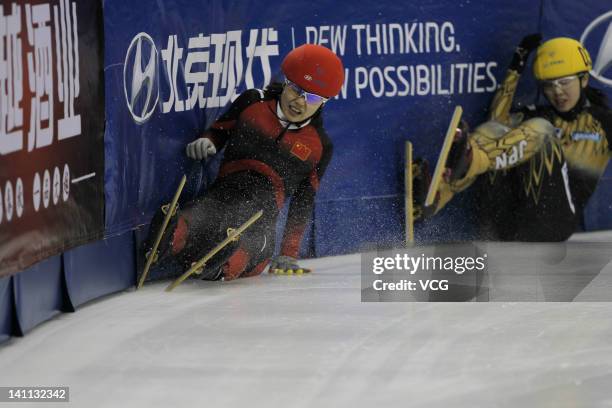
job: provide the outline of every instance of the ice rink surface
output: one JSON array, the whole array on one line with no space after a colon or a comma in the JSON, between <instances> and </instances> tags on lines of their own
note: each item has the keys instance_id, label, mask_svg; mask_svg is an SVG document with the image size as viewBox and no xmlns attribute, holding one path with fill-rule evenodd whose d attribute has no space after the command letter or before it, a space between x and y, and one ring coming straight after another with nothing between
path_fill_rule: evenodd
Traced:
<instances>
[{"instance_id":1,"label":"ice rink surface","mask_svg":"<svg viewBox=\"0 0 612 408\"><path fill-rule=\"evenodd\" d=\"M167 282L146 285L142 290L123 292L86 305L74 314L64 314L38 327L23 338L12 339L0 347L0 386L70 386L70 404L17 403L13 406L134 407L376 407L381 406L438 407L612 407L612 302L562 302L370 303L361 301L361 256L349 255L303 262L315 272L305 276L262 276L229 282L187 281L170 294L163 291ZM574 300L592 300L593 294L612 293L612 264L607 264L585 282Z\"/></svg>"}]
</instances>

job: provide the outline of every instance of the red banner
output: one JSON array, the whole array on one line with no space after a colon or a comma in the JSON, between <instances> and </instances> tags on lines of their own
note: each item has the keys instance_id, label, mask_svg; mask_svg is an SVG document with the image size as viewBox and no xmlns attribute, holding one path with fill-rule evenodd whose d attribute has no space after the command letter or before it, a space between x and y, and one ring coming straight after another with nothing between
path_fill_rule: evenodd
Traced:
<instances>
[{"instance_id":1,"label":"red banner","mask_svg":"<svg viewBox=\"0 0 612 408\"><path fill-rule=\"evenodd\" d=\"M104 126L103 35L102 4L97 1L82 1L56 0L52 1L4 1L0 7L0 163L0 276L21 270L42 259L83 243L102 237L104 228Z\"/></svg>"}]
</instances>

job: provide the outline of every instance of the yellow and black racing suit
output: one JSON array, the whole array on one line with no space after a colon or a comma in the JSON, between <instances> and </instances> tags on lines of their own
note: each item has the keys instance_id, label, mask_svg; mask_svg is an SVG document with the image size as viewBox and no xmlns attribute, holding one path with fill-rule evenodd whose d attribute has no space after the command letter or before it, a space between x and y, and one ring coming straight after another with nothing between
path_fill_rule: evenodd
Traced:
<instances>
[{"instance_id":1,"label":"yellow and black racing suit","mask_svg":"<svg viewBox=\"0 0 612 408\"><path fill-rule=\"evenodd\" d=\"M549 106L538 106L511 113L512 102L520 75L515 71L509 70L504 82L494 97L491 108L489 121L477 127L468 139L472 153L472 160L464 178L451 182L442 182L436 211L440 210L454 195L478 181L478 201L483 239L527 241L562 241L567 239L576 229L582 218L584 209L612 155L612 112L607 107L596 105L586 98L584 90L576 107L567 113L559 113Z\"/></svg>"}]
</instances>

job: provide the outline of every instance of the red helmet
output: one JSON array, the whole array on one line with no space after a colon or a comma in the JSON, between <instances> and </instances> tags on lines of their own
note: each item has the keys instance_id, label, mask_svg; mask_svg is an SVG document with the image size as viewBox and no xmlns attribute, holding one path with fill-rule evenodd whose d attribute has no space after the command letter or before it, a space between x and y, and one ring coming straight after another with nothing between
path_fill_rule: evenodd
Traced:
<instances>
[{"instance_id":1,"label":"red helmet","mask_svg":"<svg viewBox=\"0 0 612 408\"><path fill-rule=\"evenodd\" d=\"M340 91L344 81L344 70L343 65L339 57L329 49L320 45L306 44L296 48L289 52L283 61L281 68L287 79L296 84L306 91L327 98L335 97Z\"/></svg>"}]
</instances>

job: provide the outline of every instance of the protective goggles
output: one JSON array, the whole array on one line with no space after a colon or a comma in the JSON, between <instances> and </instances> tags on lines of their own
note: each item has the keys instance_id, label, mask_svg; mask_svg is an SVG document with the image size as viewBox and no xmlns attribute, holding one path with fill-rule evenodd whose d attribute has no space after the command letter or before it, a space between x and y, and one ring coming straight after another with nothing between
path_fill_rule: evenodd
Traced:
<instances>
[{"instance_id":1,"label":"protective goggles","mask_svg":"<svg viewBox=\"0 0 612 408\"><path fill-rule=\"evenodd\" d=\"M313 93L310 93L304 90L296 84L287 79L286 78L285 83L286 87L287 86L300 97L304 98L307 104L316 104L321 102L326 103L329 99Z\"/></svg>"},{"instance_id":2,"label":"protective goggles","mask_svg":"<svg viewBox=\"0 0 612 408\"><path fill-rule=\"evenodd\" d=\"M575 80L581 78L583 75L573 75L551 80L544 80L539 82L543 90L546 91L553 90L554 88L558 88L562 90L567 90Z\"/></svg>"}]
</instances>

